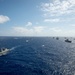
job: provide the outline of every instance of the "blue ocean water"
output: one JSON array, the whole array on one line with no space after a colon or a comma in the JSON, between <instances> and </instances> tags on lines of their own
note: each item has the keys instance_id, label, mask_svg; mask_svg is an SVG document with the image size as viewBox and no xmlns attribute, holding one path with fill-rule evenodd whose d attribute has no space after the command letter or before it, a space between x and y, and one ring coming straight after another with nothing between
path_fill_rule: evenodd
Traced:
<instances>
[{"instance_id":1,"label":"blue ocean water","mask_svg":"<svg viewBox=\"0 0 75 75\"><path fill-rule=\"evenodd\" d=\"M0 37L0 48L4 47L10 49L9 53L5 54L7 55L0 56L0 75L75 75L75 41L73 38L69 38L72 40L72 43L68 43L63 40L65 39L60 37L59 40L54 39L56 38L48 37Z\"/></svg>"}]
</instances>

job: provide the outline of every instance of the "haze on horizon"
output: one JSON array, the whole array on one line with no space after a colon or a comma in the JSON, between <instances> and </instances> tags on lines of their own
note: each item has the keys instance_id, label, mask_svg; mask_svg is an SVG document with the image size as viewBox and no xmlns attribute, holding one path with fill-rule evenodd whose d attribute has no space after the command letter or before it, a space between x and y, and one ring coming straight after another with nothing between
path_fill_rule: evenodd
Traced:
<instances>
[{"instance_id":1,"label":"haze on horizon","mask_svg":"<svg viewBox=\"0 0 75 75\"><path fill-rule=\"evenodd\" d=\"M75 37L75 10L75 0L0 0L0 36L70 36Z\"/></svg>"}]
</instances>

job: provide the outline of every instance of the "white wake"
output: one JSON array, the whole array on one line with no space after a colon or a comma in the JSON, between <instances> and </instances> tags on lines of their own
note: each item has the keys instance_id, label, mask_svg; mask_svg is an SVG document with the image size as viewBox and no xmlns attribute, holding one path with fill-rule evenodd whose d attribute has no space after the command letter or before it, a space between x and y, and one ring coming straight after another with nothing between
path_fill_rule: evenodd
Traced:
<instances>
[{"instance_id":1,"label":"white wake","mask_svg":"<svg viewBox=\"0 0 75 75\"><path fill-rule=\"evenodd\" d=\"M10 51L22 46L23 45L17 45L19 46L15 46L9 49Z\"/></svg>"}]
</instances>

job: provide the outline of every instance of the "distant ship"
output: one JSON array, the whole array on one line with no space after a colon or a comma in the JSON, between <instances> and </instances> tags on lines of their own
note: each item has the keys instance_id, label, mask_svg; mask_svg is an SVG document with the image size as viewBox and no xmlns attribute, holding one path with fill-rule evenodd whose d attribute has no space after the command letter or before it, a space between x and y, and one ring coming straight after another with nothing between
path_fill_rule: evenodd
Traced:
<instances>
[{"instance_id":1,"label":"distant ship","mask_svg":"<svg viewBox=\"0 0 75 75\"><path fill-rule=\"evenodd\" d=\"M56 40L59 40L59 37L56 37Z\"/></svg>"},{"instance_id":2,"label":"distant ship","mask_svg":"<svg viewBox=\"0 0 75 75\"><path fill-rule=\"evenodd\" d=\"M5 48L1 48L0 51L0 56L5 55L9 52L9 49Z\"/></svg>"},{"instance_id":3,"label":"distant ship","mask_svg":"<svg viewBox=\"0 0 75 75\"><path fill-rule=\"evenodd\" d=\"M66 39L65 42L72 43L70 42L73 42L68 39Z\"/></svg>"},{"instance_id":4,"label":"distant ship","mask_svg":"<svg viewBox=\"0 0 75 75\"><path fill-rule=\"evenodd\" d=\"M55 38L54 36L53 39Z\"/></svg>"}]
</instances>

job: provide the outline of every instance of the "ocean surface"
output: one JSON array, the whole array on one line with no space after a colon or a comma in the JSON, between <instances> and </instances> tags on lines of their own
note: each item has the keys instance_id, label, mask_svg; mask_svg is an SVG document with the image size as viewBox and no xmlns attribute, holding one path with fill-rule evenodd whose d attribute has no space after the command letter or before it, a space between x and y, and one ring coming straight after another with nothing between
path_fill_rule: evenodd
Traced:
<instances>
[{"instance_id":1,"label":"ocean surface","mask_svg":"<svg viewBox=\"0 0 75 75\"><path fill-rule=\"evenodd\" d=\"M9 52L5 55L0 56L0 75L75 75L75 39L73 38L68 38L73 41L71 42L73 43L69 43L64 41L66 39L63 37L59 37L58 41L56 38L50 37L0 37L0 48L4 47L9 49Z\"/></svg>"}]
</instances>

